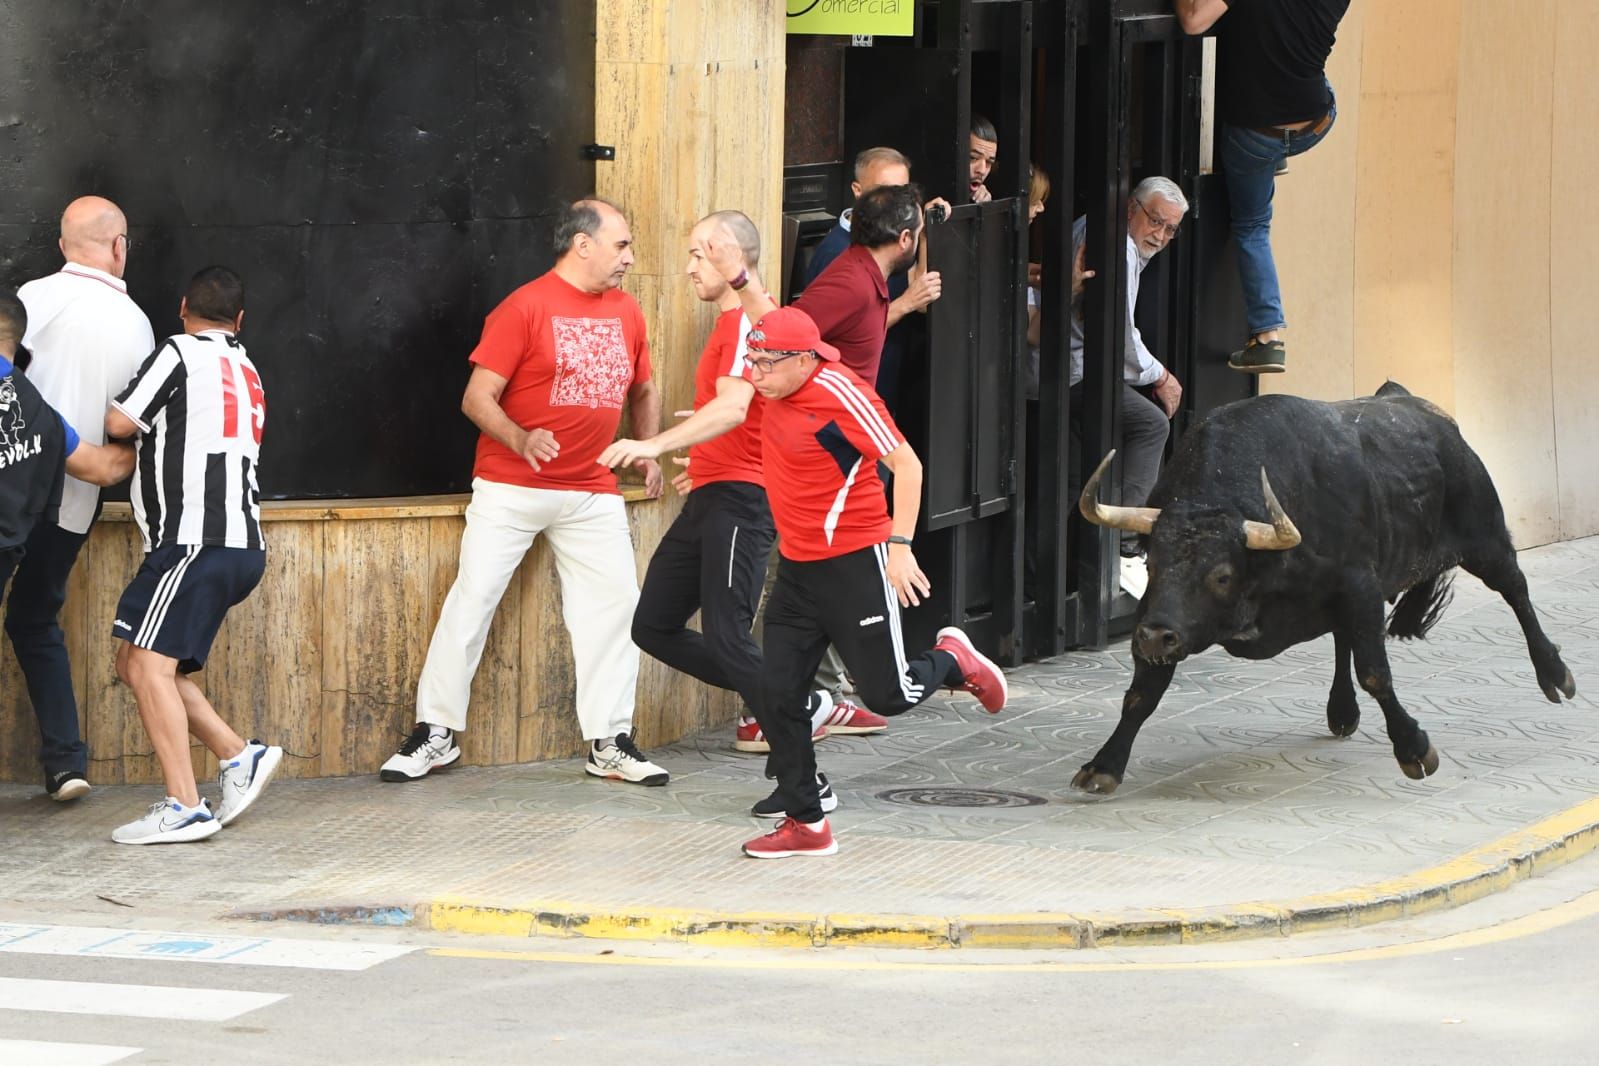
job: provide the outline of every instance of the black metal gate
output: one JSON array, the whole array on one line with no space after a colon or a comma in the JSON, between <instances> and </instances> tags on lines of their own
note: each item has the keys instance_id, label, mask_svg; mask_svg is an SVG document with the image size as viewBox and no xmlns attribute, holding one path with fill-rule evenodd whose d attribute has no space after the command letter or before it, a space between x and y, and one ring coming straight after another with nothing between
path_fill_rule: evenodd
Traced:
<instances>
[{"instance_id":1,"label":"black metal gate","mask_svg":"<svg viewBox=\"0 0 1599 1066\"><path fill-rule=\"evenodd\" d=\"M925 341L903 375L900 423L925 464L922 522L915 553L935 586L930 602L905 614L908 646L926 646L942 625L962 625L986 652L1007 663L1020 663L1022 528L1017 489L1023 383L1018 373L1025 355L1025 303L1027 146L1030 140L1032 2L949 0L923 8L919 39L852 51L846 58L845 155L879 144L893 145L913 158L916 178L931 196L943 196L956 206L947 219L926 229L928 268L943 274L943 295L924 315ZM974 65L989 75L990 117L1000 129L1003 148L988 185L995 199L983 204L968 203L966 136L971 121Z\"/></svg>"},{"instance_id":2,"label":"black metal gate","mask_svg":"<svg viewBox=\"0 0 1599 1066\"><path fill-rule=\"evenodd\" d=\"M1200 44L1182 34L1166 0L923 0L916 37L849 49L844 62L843 157L874 145L893 145L913 158L915 180L957 206L945 222L927 227L928 265L944 275L943 297L922 317L926 335L902 373L899 421L925 463L924 498L916 552L935 585L932 600L904 617L910 645L929 643L939 625L961 624L983 649L1005 663L1106 643L1137 607L1117 586L1118 562L1109 532L1081 524L1073 543L1072 469L1102 456L1120 436L1120 359L1103 354L1120 350L1127 286L1124 256L1127 194L1139 178L1161 173L1179 182L1193 205L1181 235L1145 272L1137 322L1146 339L1186 387L1173 438L1195 414L1251 393L1254 379L1225 369L1226 351L1243 323L1219 179L1199 173ZM1053 190L1042 225L1043 309L1039 401L1025 400L1028 159L1033 158L1053 177ZM1089 216L1088 256L1099 272L1083 301L1087 357L1080 410L1072 412L1068 375L1072 219L1084 211ZM974 108L994 119L1002 141L987 204L966 203L967 133ZM1076 445L1069 430L1074 412L1082 431Z\"/></svg>"}]
</instances>

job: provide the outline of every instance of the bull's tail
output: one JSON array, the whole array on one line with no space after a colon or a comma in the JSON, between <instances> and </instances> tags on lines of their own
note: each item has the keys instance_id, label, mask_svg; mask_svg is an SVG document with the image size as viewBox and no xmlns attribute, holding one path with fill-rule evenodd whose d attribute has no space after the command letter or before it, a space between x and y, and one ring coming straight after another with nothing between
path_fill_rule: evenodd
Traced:
<instances>
[{"instance_id":1,"label":"bull's tail","mask_svg":"<svg viewBox=\"0 0 1599 1066\"><path fill-rule=\"evenodd\" d=\"M1439 620L1453 597L1454 569L1448 569L1412 587L1403 594L1388 616L1388 635L1401 639L1422 639Z\"/></svg>"}]
</instances>

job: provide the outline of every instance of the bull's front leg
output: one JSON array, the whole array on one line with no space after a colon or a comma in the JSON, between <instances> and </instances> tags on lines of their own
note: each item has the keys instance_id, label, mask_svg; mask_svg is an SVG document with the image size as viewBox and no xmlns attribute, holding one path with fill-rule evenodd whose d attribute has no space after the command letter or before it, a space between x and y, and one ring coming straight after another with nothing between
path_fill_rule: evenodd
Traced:
<instances>
[{"instance_id":1,"label":"bull's front leg","mask_svg":"<svg viewBox=\"0 0 1599 1066\"><path fill-rule=\"evenodd\" d=\"M1419 780L1436 772L1440 758L1426 733L1399 702L1394 692L1385 643L1386 635L1382 595L1375 580L1362 581L1350 589L1344 611L1355 673L1362 688L1378 702L1383 712L1395 758L1406 777Z\"/></svg>"},{"instance_id":2,"label":"bull's front leg","mask_svg":"<svg viewBox=\"0 0 1599 1066\"><path fill-rule=\"evenodd\" d=\"M1123 779L1133 742L1140 728L1153 713L1168 687L1175 671L1175 663L1153 664L1134 656L1135 670L1132 682L1124 697L1120 720L1112 735L1091 760L1083 765L1070 783L1073 788L1084 792L1107 795L1115 791Z\"/></svg>"},{"instance_id":3,"label":"bull's front leg","mask_svg":"<svg viewBox=\"0 0 1599 1066\"><path fill-rule=\"evenodd\" d=\"M1354 733L1359 724L1360 710L1352 679L1350 664L1351 646L1349 639L1340 631L1335 631L1335 672L1326 707L1326 716L1329 729L1334 736L1347 737Z\"/></svg>"}]
</instances>

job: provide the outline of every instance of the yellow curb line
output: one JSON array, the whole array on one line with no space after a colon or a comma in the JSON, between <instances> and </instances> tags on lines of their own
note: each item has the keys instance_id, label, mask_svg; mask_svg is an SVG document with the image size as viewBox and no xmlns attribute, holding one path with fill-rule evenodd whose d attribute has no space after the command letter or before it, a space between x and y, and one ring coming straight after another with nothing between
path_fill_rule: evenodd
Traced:
<instances>
[{"instance_id":1,"label":"yellow curb line","mask_svg":"<svg viewBox=\"0 0 1599 1066\"><path fill-rule=\"evenodd\" d=\"M1074 913L975 914L952 916L725 912L664 908L625 910L597 909L574 903L542 902L510 907L484 906L463 898L441 897L415 908L414 923L436 930L478 935L690 942L710 947L810 947L833 946L1024 949L1196 944L1357 927L1453 907L1505 890L1515 883L1573 860L1599 847L1599 799L1594 799L1421 871L1349 889L1280 901L1233 904L1191 909L1161 909Z\"/></svg>"}]
</instances>

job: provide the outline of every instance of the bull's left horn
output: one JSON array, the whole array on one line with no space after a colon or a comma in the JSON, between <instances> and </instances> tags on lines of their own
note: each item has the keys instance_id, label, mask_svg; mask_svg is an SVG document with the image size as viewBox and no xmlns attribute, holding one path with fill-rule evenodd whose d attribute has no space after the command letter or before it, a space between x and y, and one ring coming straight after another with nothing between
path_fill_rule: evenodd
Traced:
<instances>
[{"instance_id":1,"label":"bull's left horn","mask_svg":"<svg viewBox=\"0 0 1599 1066\"><path fill-rule=\"evenodd\" d=\"M1296 526L1283 510L1272 489L1263 466L1261 472L1262 489L1270 519L1270 523L1247 520L1243 523L1247 547L1256 550L1287 550L1299 544L1302 538Z\"/></svg>"},{"instance_id":2,"label":"bull's left horn","mask_svg":"<svg viewBox=\"0 0 1599 1066\"><path fill-rule=\"evenodd\" d=\"M1079 509L1084 518L1095 524L1134 533L1149 534L1160 513L1159 508L1113 506L1100 503L1098 497L1099 484L1116 453L1113 448L1103 459L1085 486L1079 498Z\"/></svg>"}]
</instances>

